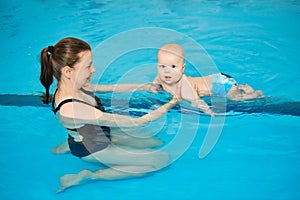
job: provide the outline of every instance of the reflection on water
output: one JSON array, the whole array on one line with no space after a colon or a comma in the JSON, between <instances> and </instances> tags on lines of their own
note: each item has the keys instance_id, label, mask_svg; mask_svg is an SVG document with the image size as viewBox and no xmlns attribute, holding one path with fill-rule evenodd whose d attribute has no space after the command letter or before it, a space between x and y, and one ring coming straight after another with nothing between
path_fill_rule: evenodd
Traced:
<instances>
[{"instance_id":1,"label":"reflection on water","mask_svg":"<svg viewBox=\"0 0 300 200\"><path fill-rule=\"evenodd\" d=\"M11 70L20 72L12 77L1 72L0 78L1 82L10 82L9 86L0 84L0 94L32 94L43 90L38 82L39 70L39 64L36 57L43 47L53 44L63 37L70 36L79 37L89 42L94 47L108 38L121 32L136 28L149 27L160 27L175 30L192 38L205 48L220 70L233 76L241 83L247 83L258 89L262 89L266 95L282 97L296 101L300 97L298 88L299 82L299 70L298 66L300 53L299 26L300 5L298 1L279 1L275 3L267 1L164 1L157 0L136 2L132 1L92 1L78 2L53 0L55 1L28 1L22 2L14 1L1 3L0 22L1 37L6 38L2 43L0 52L3 57L0 61L0 66L9 66ZM120 73L130 70L132 66L136 66L136 58L126 62L126 68L119 68ZM110 74L103 78L103 82L118 82L118 77L113 78L115 74ZM32 33L32 31L39 27L37 32ZM25 79L21 74L28 74ZM188 54L191 49L185 49ZM138 76L136 81L142 81ZM295 84L289 84L292 79ZM155 53L151 57L155 57Z\"/></svg>"},{"instance_id":2,"label":"reflection on water","mask_svg":"<svg viewBox=\"0 0 300 200\"><path fill-rule=\"evenodd\" d=\"M225 102L223 100L218 102L217 101L212 105L209 98L203 98L207 103L212 106L213 111L216 113L216 116L234 116L238 115L259 113L264 114L287 115L300 116L300 102L294 101L288 101L284 99L272 97L265 97L267 98L237 102L229 100ZM115 95L111 99L111 93L99 95L103 104L106 108L106 112L113 112L126 115L129 114L135 116L141 116L149 112L149 110L154 109L170 100L170 95L163 93L157 96L153 94L145 92L138 92L138 94L132 94L131 96L125 95ZM50 104L48 105L43 104L39 95L0 95L0 105L9 106L15 106L22 107L26 106L43 107L50 107ZM193 115L193 114L207 116L200 112L199 109L193 107L186 101L184 101L175 106L171 109L183 113Z\"/></svg>"}]
</instances>

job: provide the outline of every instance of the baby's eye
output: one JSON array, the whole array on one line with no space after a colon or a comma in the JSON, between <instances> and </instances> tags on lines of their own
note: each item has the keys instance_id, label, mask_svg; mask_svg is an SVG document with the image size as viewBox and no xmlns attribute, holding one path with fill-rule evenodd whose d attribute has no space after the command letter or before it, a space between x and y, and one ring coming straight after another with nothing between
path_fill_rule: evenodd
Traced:
<instances>
[{"instance_id":1,"label":"baby's eye","mask_svg":"<svg viewBox=\"0 0 300 200\"><path fill-rule=\"evenodd\" d=\"M163 65L158 66L161 68L165 68L167 66Z\"/></svg>"},{"instance_id":2,"label":"baby's eye","mask_svg":"<svg viewBox=\"0 0 300 200\"><path fill-rule=\"evenodd\" d=\"M170 66L174 69L175 67L176 69L176 65L175 65Z\"/></svg>"}]
</instances>

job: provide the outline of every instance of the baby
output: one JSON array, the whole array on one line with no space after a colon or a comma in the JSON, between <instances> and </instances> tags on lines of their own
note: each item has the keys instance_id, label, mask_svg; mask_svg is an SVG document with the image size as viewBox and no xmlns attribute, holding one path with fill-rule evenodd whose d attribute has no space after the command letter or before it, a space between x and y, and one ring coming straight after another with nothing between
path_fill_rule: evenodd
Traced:
<instances>
[{"instance_id":1,"label":"baby","mask_svg":"<svg viewBox=\"0 0 300 200\"><path fill-rule=\"evenodd\" d=\"M253 88L246 84L239 84L230 76L223 73L213 74L208 76L198 77L189 77L184 74L185 63L184 62L184 51L182 47L177 44L166 44L159 50L157 60L158 58L158 76L154 80L150 89L151 92L156 93L161 89L174 95L180 95L179 98L189 101L191 105L198 108L203 112L210 115L214 115L207 103L199 97L212 95L221 96L225 96L231 100L235 100L235 101L252 99L257 98L261 98L264 96L261 90L255 91Z\"/></svg>"}]
</instances>

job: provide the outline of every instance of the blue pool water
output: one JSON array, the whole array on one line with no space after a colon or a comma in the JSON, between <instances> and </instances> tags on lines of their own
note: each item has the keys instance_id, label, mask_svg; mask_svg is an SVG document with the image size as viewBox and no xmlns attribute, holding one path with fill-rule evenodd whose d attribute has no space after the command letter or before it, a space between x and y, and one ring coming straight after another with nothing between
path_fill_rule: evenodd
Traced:
<instances>
[{"instance_id":1,"label":"blue pool water","mask_svg":"<svg viewBox=\"0 0 300 200\"><path fill-rule=\"evenodd\" d=\"M0 173L0 199L14 200L21 199L90 199L257 199L300 199L299 189L300 167L300 129L299 110L300 92L299 87L300 39L300 5L299 1L205 1L103 1L99 0L82 2L66 1L31 1L0 1L1 56L0 63L2 71L0 75L1 146ZM206 134L211 127L211 119L201 114L175 108L152 126L161 128L159 135L167 144L176 139L176 134L180 129L188 138L196 132L195 138L187 142L188 147L184 153L166 169L146 178L117 181L100 181L72 188L59 195L54 194L59 185L59 176L68 173L76 173L83 169L98 170L98 165L83 162L71 155L52 155L51 149L66 138L64 129L59 125L49 107L36 104L29 106L21 100L38 95L44 90L39 83L39 53L42 48L55 43L60 39L67 36L78 37L90 43L95 52L102 43L127 31L140 29L145 27L152 27L175 32L184 36L174 41L187 46L186 39L190 38L205 49L219 71L227 72L242 83L248 83L256 89L262 89L267 97L267 102L259 102L240 104L229 109L222 124L212 124L222 128L222 132L216 145L205 158L200 159L198 154ZM98 71L93 81L104 83L130 82L139 83L149 83L155 76L155 70L151 67L155 61L156 49L146 49L135 52L129 52L114 59L108 66L101 66L101 58L97 57L95 64ZM144 92L132 97L133 107L138 113L143 111L141 103L137 103L138 99L147 105L168 97L167 93L157 96ZM116 42L107 48L106 55L111 55L125 44ZM127 110L120 105L113 109L108 103L106 107L125 114ZM190 65L186 72L190 75L198 74L197 70ZM192 54L194 49L185 47L187 54ZM100 95L105 103L108 99L107 95ZM125 96L116 96L116 100L122 100ZM137 38L127 42L131 44L136 42ZM22 95L11 99L9 95ZM106 67L104 72L101 67ZM162 35L151 35L157 37Z\"/></svg>"}]
</instances>

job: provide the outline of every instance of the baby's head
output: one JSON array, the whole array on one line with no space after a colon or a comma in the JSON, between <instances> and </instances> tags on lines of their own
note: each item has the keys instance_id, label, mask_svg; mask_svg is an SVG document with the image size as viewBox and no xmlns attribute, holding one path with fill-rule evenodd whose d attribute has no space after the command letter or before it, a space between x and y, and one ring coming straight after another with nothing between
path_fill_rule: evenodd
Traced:
<instances>
[{"instance_id":1,"label":"baby's head","mask_svg":"<svg viewBox=\"0 0 300 200\"><path fill-rule=\"evenodd\" d=\"M184 72L185 63L184 62L184 51L182 47L180 45L176 44L166 44L159 50L157 60L158 58L158 73L160 80L166 84L171 85L172 85L177 83L181 78Z\"/></svg>"}]
</instances>

